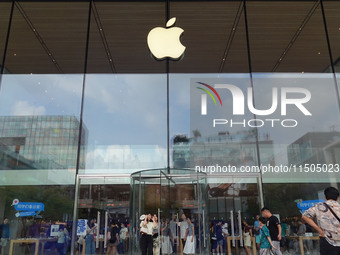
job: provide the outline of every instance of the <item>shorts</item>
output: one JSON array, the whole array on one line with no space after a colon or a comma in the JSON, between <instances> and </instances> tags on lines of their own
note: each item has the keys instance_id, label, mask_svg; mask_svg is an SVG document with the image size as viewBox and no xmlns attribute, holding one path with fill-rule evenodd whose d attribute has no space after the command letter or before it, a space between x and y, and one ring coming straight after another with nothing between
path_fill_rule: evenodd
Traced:
<instances>
[{"instance_id":1,"label":"shorts","mask_svg":"<svg viewBox=\"0 0 340 255\"><path fill-rule=\"evenodd\" d=\"M1 238L0 245L1 246L7 246L8 240L8 238Z\"/></svg>"},{"instance_id":2,"label":"shorts","mask_svg":"<svg viewBox=\"0 0 340 255\"><path fill-rule=\"evenodd\" d=\"M261 241L260 235L256 235L255 238L256 243L259 244L260 244L260 240Z\"/></svg>"},{"instance_id":3,"label":"shorts","mask_svg":"<svg viewBox=\"0 0 340 255\"><path fill-rule=\"evenodd\" d=\"M217 240L217 245L219 246L223 246L224 240L225 239L220 239L222 240Z\"/></svg>"}]
</instances>

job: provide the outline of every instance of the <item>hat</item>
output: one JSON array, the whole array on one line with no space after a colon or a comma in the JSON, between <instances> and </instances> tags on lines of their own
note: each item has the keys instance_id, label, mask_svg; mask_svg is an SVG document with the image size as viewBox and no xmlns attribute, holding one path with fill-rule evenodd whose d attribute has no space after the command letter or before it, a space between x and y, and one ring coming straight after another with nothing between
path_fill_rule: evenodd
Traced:
<instances>
[{"instance_id":1,"label":"hat","mask_svg":"<svg viewBox=\"0 0 340 255\"><path fill-rule=\"evenodd\" d=\"M146 217L144 214L140 216L140 220L145 220L145 216Z\"/></svg>"}]
</instances>

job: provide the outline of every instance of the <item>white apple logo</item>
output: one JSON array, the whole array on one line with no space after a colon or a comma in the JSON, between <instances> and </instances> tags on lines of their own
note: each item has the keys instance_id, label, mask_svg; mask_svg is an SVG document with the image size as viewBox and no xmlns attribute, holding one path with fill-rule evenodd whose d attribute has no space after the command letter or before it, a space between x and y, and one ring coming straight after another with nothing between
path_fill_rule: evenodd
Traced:
<instances>
[{"instance_id":1,"label":"white apple logo","mask_svg":"<svg viewBox=\"0 0 340 255\"><path fill-rule=\"evenodd\" d=\"M156 59L160 60L164 59L168 57L175 60L179 59L183 54L186 48L180 41L180 38L184 30L178 27L172 27L177 19L174 17L168 21L165 28L161 27L157 27L151 30L147 36L147 40L148 46L151 52Z\"/></svg>"}]
</instances>

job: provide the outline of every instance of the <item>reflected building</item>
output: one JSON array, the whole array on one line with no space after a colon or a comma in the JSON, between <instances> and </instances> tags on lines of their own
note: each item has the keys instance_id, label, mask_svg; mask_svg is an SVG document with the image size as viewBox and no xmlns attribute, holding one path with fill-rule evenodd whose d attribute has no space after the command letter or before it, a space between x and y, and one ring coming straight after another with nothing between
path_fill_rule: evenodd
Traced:
<instances>
[{"instance_id":1,"label":"reflected building","mask_svg":"<svg viewBox=\"0 0 340 255\"><path fill-rule=\"evenodd\" d=\"M340 132L309 132L304 135L292 143L287 147L288 163L293 165L314 164L334 164L339 161L340 157Z\"/></svg>"},{"instance_id":2,"label":"reflected building","mask_svg":"<svg viewBox=\"0 0 340 255\"><path fill-rule=\"evenodd\" d=\"M184 135L178 135L173 138L173 158L174 166L178 168L195 168L195 166L220 165L224 165L239 166L246 163L250 165L255 165L257 161L257 143L261 152L261 161L265 164L275 164L273 152L273 142L268 133L260 133L257 138L256 129L251 129L244 131L239 131L234 133L226 131L227 132L219 132L216 134L202 137L197 130L194 133L194 137L188 138Z\"/></svg>"},{"instance_id":3,"label":"reflected building","mask_svg":"<svg viewBox=\"0 0 340 255\"><path fill-rule=\"evenodd\" d=\"M3 169L72 169L76 168L77 158L77 151L79 139L79 120L73 116L45 116L0 116L0 140ZM85 150L88 133L86 126L83 123L82 131L80 163L79 168L85 168Z\"/></svg>"}]
</instances>

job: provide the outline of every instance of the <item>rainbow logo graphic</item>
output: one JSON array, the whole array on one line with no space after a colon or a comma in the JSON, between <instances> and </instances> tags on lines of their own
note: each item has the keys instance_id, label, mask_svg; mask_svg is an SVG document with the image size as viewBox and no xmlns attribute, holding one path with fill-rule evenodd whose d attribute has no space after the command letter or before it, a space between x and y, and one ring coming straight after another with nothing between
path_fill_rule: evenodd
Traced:
<instances>
[{"instance_id":1,"label":"rainbow logo graphic","mask_svg":"<svg viewBox=\"0 0 340 255\"><path fill-rule=\"evenodd\" d=\"M212 91L217 97L222 107L222 102L220 97L216 90L211 86L205 83L200 82L196 82L206 87ZM213 100L215 104L216 106L217 104L217 103L212 93L208 90L204 88L198 87L197 88L201 90L202 90L208 94Z\"/></svg>"}]
</instances>

